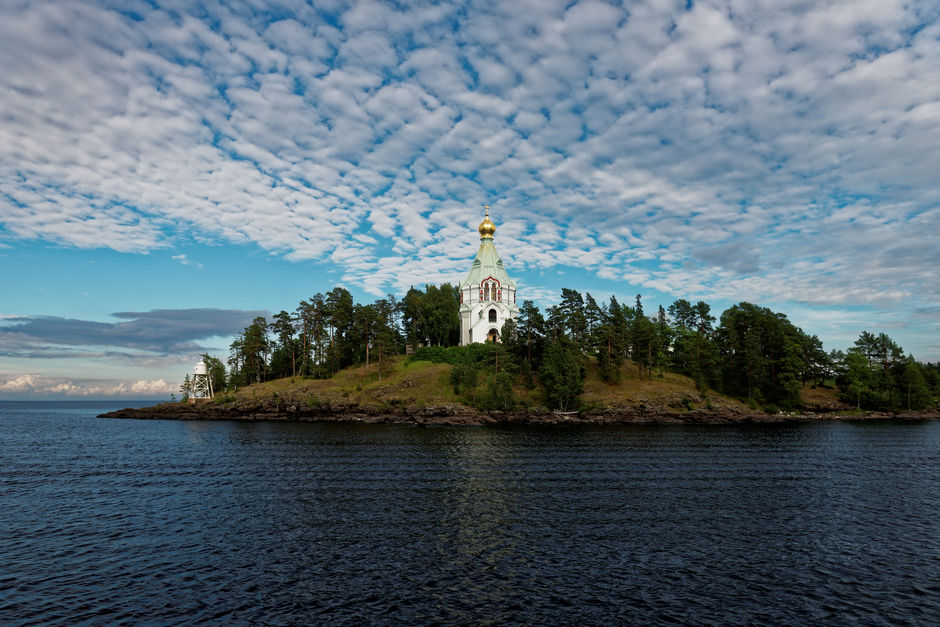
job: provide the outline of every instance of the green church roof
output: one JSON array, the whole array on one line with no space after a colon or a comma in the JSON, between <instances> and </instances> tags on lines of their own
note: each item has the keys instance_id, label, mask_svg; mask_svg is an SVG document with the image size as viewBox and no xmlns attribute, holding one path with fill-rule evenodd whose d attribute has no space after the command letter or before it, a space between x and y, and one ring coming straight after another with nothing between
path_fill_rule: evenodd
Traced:
<instances>
[{"instance_id":1,"label":"green church roof","mask_svg":"<svg viewBox=\"0 0 940 627\"><path fill-rule=\"evenodd\" d=\"M491 237L481 239L481 243L468 275L460 284L461 288L471 285L477 285L487 278L491 276L500 282L501 286L516 289L516 283L510 279L496 250Z\"/></svg>"}]
</instances>

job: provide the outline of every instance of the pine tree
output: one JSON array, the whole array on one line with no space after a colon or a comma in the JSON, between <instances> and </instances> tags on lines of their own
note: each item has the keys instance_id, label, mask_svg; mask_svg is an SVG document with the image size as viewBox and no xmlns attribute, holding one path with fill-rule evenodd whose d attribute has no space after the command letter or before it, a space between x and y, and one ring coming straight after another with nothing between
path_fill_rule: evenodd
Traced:
<instances>
[{"instance_id":1,"label":"pine tree","mask_svg":"<svg viewBox=\"0 0 940 627\"><path fill-rule=\"evenodd\" d=\"M179 390L181 394L181 400L186 401L189 397L191 395L193 386L191 378L188 372L185 376L184 380L180 386Z\"/></svg>"},{"instance_id":2,"label":"pine tree","mask_svg":"<svg viewBox=\"0 0 940 627\"><path fill-rule=\"evenodd\" d=\"M914 360L912 356L908 356L901 378L902 392L906 398L906 406L908 411L925 409L931 405L933 401L932 395L925 379L922 367Z\"/></svg>"},{"instance_id":3,"label":"pine tree","mask_svg":"<svg viewBox=\"0 0 940 627\"><path fill-rule=\"evenodd\" d=\"M578 398L583 391L583 385L585 372L577 356L577 347L568 341L561 340L551 344L547 347L539 377L546 391L547 402L550 408L566 411L575 406Z\"/></svg>"}]
</instances>

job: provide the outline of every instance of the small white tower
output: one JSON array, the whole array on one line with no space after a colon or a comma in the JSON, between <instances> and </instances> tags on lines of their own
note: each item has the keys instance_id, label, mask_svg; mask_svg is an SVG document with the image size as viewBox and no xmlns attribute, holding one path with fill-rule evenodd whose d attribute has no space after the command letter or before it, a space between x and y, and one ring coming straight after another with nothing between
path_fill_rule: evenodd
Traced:
<instances>
[{"instance_id":1,"label":"small white tower","mask_svg":"<svg viewBox=\"0 0 940 627\"><path fill-rule=\"evenodd\" d=\"M192 377L192 384L191 393L189 398L191 403L195 403L196 399L211 399L213 396L213 392L210 378L208 375L208 368L202 359L196 365L194 369L194 373Z\"/></svg>"}]
</instances>

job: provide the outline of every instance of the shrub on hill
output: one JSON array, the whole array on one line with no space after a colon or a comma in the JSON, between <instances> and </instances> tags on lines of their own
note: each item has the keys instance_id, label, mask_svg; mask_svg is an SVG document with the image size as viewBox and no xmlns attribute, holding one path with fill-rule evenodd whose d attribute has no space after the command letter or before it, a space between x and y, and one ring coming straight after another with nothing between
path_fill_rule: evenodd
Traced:
<instances>
[{"instance_id":1,"label":"shrub on hill","mask_svg":"<svg viewBox=\"0 0 940 627\"><path fill-rule=\"evenodd\" d=\"M410 361L429 361L433 363L447 363L453 365L464 363L471 363L478 364L483 363L492 356L496 348L491 344L474 343L466 346L454 346L450 347L436 346L419 347L410 357Z\"/></svg>"}]
</instances>

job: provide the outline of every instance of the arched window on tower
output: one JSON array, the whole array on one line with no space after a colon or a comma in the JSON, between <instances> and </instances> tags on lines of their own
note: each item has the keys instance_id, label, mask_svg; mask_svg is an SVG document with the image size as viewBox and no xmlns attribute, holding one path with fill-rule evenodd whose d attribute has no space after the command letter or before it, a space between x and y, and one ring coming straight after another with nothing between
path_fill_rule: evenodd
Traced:
<instances>
[{"instance_id":1,"label":"arched window on tower","mask_svg":"<svg viewBox=\"0 0 940 627\"><path fill-rule=\"evenodd\" d=\"M497 321L497 313L495 308L489 310L489 322L494 323Z\"/></svg>"}]
</instances>

